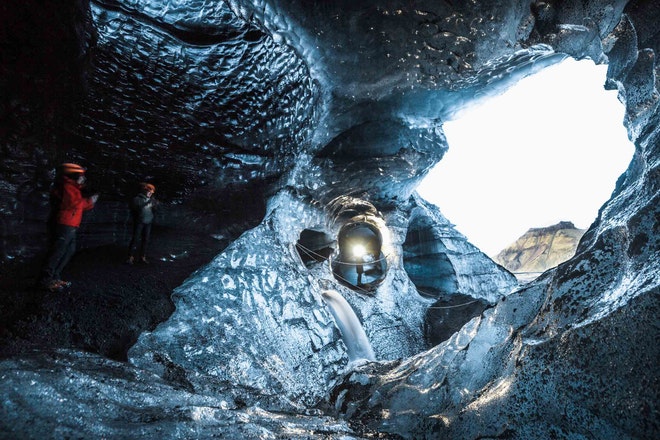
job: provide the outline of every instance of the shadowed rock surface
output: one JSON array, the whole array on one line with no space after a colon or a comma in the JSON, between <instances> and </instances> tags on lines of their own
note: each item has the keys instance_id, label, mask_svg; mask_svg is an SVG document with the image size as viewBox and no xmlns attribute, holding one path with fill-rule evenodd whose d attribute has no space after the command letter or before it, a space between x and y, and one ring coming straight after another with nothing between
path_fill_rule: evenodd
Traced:
<instances>
[{"instance_id":1,"label":"shadowed rock surface","mask_svg":"<svg viewBox=\"0 0 660 440\"><path fill-rule=\"evenodd\" d=\"M658 439L657 358L660 212L658 68L660 5L644 1L509 2L363 1L236 0L215 3L198 0L78 0L71 2L7 1L0 4L0 149L0 247L3 317L9 317L2 334L0 435L4 438L102 437L328 439L365 438ZM441 126L463 108L506 90L520 79L568 57L609 64L606 88L617 89L626 109L624 123L636 148L633 160L579 245L574 257L525 286L466 240L439 211L415 195L415 187L449 148ZM48 187L56 164L71 161L89 167L90 190L102 193L98 205L84 220L79 252L67 272L75 286L69 296L47 297L29 290L30 276L43 250ZM301 233L307 229L334 240L346 219L335 218L338 207L373 206L388 270L369 293L342 283L331 269L337 255L329 252L303 261L299 252ZM190 255L128 272L120 264L128 226L126 203L138 181L153 181L165 208L158 224L169 232L161 250L183 249ZM343 296L361 323L377 360L351 363L336 320L321 296L329 289ZM440 300L457 306L459 298L478 302L483 308L463 313L449 330L427 313Z\"/></svg>"}]
</instances>

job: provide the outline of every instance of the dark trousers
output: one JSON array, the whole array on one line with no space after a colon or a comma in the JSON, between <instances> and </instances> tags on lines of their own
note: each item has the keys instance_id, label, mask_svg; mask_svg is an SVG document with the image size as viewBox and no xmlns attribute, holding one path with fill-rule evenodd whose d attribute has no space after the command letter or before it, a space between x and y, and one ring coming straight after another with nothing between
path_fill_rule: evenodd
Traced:
<instances>
[{"instance_id":1,"label":"dark trousers","mask_svg":"<svg viewBox=\"0 0 660 440\"><path fill-rule=\"evenodd\" d=\"M362 283L362 276L364 272L364 267L363 265L358 263L357 265L356 263L357 281L356 285L361 285Z\"/></svg>"},{"instance_id":2,"label":"dark trousers","mask_svg":"<svg viewBox=\"0 0 660 440\"><path fill-rule=\"evenodd\" d=\"M148 223L134 222L133 227L133 232L131 240L129 244L129 256L134 256L138 241L140 242L140 250L139 257L141 258L146 256L146 251L150 236L152 223Z\"/></svg>"},{"instance_id":3,"label":"dark trousers","mask_svg":"<svg viewBox=\"0 0 660 440\"><path fill-rule=\"evenodd\" d=\"M53 240L46 258L46 261L41 276L42 282L47 283L53 280L57 280L61 279L61 273L64 268L69 262L76 250L76 237L78 228L59 224L54 228Z\"/></svg>"}]
</instances>

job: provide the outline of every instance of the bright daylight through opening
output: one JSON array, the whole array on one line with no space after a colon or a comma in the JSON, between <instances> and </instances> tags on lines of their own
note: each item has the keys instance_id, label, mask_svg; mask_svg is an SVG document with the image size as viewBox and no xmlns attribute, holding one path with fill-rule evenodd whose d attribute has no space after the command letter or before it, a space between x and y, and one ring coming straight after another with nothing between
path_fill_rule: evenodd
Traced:
<instances>
[{"instance_id":1,"label":"bright daylight through opening","mask_svg":"<svg viewBox=\"0 0 660 440\"><path fill-rule=\"evenodd\" d=\"M519 82L505 93L466 111L457 119L443 124L450 150L417 189L420 195L440 208L444 216L475 245L491 257L515 241L529 229L549 226L569 220L578 228L586 230L595 219L599 209L610 197L618 178L628 166L634 150L623 125L624 107L617 97L617 91L604 89L607 67L588 60L579 62L569 58Z\"/></svg>"}]
</instances>

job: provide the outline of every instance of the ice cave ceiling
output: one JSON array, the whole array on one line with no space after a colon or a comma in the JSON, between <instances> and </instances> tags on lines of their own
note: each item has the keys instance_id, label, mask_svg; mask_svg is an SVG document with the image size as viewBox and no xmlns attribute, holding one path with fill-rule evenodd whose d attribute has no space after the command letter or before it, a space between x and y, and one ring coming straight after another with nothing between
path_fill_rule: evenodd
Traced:
<instances>
[{"instance_id":1,"label":"ice cave ceiling","mask_svg":"<svg viewBox=\"0 0 660 440\"><path fill-rule=\"evenodd\" d=\"M658 439L658 303L660 214L658 69L655 57L660 47L660 4L648 0L488 1L119 0L69 1L5 0L0 7L0 146L0 234L2 263L37 255L52 169L61 162L76 161L88 167L90 180L101 196L85 245L96 246L117 239L126 199L137 181L149 180L159 187L159 197L170 206L161 222L181 231L231 235L232 241L211 263L199 269L171 294L176 311L133 344L124 363L73 350L31 352L0 359L2 400L0 438L131 437L188 438L504 438L527 439L566 438ZM616 89L626 106L625 124L637 150L630 166L582 240L575 257L525 286L469 243L436 208L415 195L415 187L448 149L441 125L467 104L503 91L519 79L569 56L609 64L606 87ZM368 289L336 264L353 264L337 241L349 221L360 222L359 235L370 237L378 267L359 266ZM371 351L375 360L356 359Z\"/></svg>"}]
</instances>

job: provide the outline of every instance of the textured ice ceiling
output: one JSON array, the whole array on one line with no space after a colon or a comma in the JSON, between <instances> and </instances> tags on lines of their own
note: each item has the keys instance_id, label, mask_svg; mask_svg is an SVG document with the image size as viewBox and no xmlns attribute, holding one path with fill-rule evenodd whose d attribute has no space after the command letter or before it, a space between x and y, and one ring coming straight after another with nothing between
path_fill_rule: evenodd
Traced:
<instances>
[{"instance_id":1,"label":"textured ice ceiling","mask_svg":"<svg viewBox=\"0 0 660 440\"><path fill-rule=\"evenodd\" d=\"M265 181L280 176L298 191L325 202L337 195L366 194L373 200L387 204L398 198L406 200L418 180L440 159L447 146L440 125L458 108L476 97L493 93L516 78L564 57L545 45L524 50L515 41L530 36L533 20L528 7L494 6L484 17L484 9L470 3L454 7L442 2L432 5L324 2L311 8L307 2L149 2L92 2L91 11L99 34L90 77L90 92L84 108L79 136L101 147L109 157L122 156L128 170L136 172L145 167L157 176L161 167L178 174L194 188L201 183L217 191L230 184ZM589 34L587 29L575 29L567 33ZM170 160L161 161L164 151Z\"/></svg>"},{"instance_id":2,"label":"textured ice ceiling","mask_svg":"<svg viewBox=\"0 0 660 440\"><path fill-rule=\"evenodd\" d=\"M3 431L22 437L93 437L230 438L656 438L658 434L657 378L658 244L658 81L655 54L660 48L657 7L649 2L411 1L94 1L80 1L52 16L73 32L70 41L58 44L67 63L58 82L42 71L5 63L5 84L22 84L12 72L29 72L37 90L50 90L43 106L27 89L11 88L13 115L5 133L3 181L4 219L26 205L35 217L39 207L12 169L37 170L35 180L46 182L46 169L65 158L92 162L101 190L108 194L105 215L111 218L130 182L149 176L180 211L206 218L231 211L230 221L249 229L172 293L177 310L153 332L145 333L129 353L129 364L77 352L37 353L1 361ZM637 149L633 161L571 259L527 286L517 286L513 277L468 243L436 209L414 195L414 187L447 150L441 124L465 105L506 89L519 78L569 56L609 63L607 87L617 88L626 106L625 122ZM326 263L303 265L297 246L303 230L334 238L342 224L327 208L336 197L366 207L382 226L387 273L374 291L366 292L340 284ZM350 361L347 341L323 297L334 290L347 300L372 344L376 362ZM485 306L467 315L449 337L438 341L439 325L427 312L458 293ZM80 100L62 101L70 89ZM41 135L41 143L24 135L32 132Z\"/></svg>"}]
</instances>

